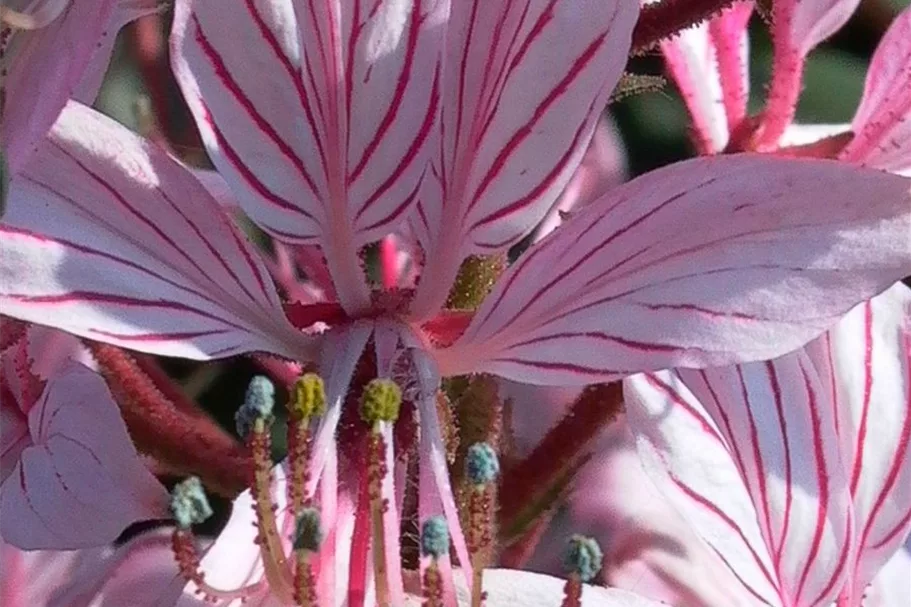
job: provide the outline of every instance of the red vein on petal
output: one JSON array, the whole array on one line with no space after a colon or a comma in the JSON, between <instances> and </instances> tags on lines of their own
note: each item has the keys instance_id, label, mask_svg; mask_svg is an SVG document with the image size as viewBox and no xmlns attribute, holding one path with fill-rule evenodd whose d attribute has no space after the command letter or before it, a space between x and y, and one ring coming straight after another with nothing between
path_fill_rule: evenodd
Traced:
<instances>
[{"instance_id":1,"label":"red vein on petal","mask_svg":"<svg viewBox=\"0 0 911 607\"><path fill-rule=\"evenodd\" d=\"M456 120L454 132L455 139L453 149L457 156L452 161L456 161L459 157L458 153L461 135L463 130L462 128L464 105L464 96L466 85L466 80L468 57L474 32L474 28L477 18L479 0L472 1L471 12L469 19L468 29L462 50L461 60L459 64L459 84L458 88Z\"/></svg>"},{"instance_id":2,"label":"red vein on petal","mask_svg":"<svg viewBox=\"0 0 911 607\"><path fill-rule=\"evenodd\" d=\"M906 528L911 520L911 508L905 513L905 514L889 532L880 540L875 544L871 545L868 549L873 550L880 549L892 541L901 533L907 530Z\"/></svg>"},{"instance_id":3,"label":"red vein on petal","mask_svg":"<svg viewBox=\"0 0 911 607\"><path fill-rule=\"evenodd\" d=\"M675 477L671 476L672 482L691 499L704 509L709 511L713 516L721 520L723 524L735 532L749 552L753 560L759 568L765 578L775 591L780 594L779 586L776 582L758 554L750 543L740 526L722 510L711 501ZM756 591L747 586L755 596L760 596Z\"/></svg>"},{"instance_id":4,"label":"red vein on petal","mask_svg":"<svg viewBox=\"0 0 911 607\"><path fill-rule=\"evenodd\" d=\"M388 214L369 225L362 228L361 231L368 232L381 226L393 223L405 214L405 211L409 209L419 193L421 183L419 179L411 193L396 207L389 212Z\"/></svg>"},{"instance_id":5,"label":"red vein on petal","mask_svg":"<svg viewBox=\"0 0 911 607\"><path fill-rule=\"evenodd\" d=\"M421 9L419 1L411 10L411 20L402 68L397 78L392 100L375 132L354 169L349 175L347 181L349 185L355 182L361 174L398 115L406 89L410 85L419 33L424 19L420 14ZM370 205L366 203L358 212L357 217ZM437 94L436 79L432 91L432 96ZM414 150L414 144L409 148ZM424 130L423 126L418 135Z\"/></svg>"},{"instance_id":6,"label":"red vein on petal","mask_svg":"<svg viewBox=\"0 0 911 607\"><path fill-rule=\"evenodd\" d=\"M515 150L531 135L533 126L540 121L554 103L568 90L570 85L589 64L606 39L606 34L602 34L594 40L576 60L565 75L535 109L530 120L516 131L493 161L490 168L485 175L466 210L466 214L474 208L492 182L500 173Z\"/></svg>"},{"instance_id":7,"label":"red vein on petal","mask_svg":"<svg viewBox=\"0 0 911 607\"><path fill-rule=\"evenodd\" d=\"M266 186L259 179L246 165L234 149L228 142L202 99L198 99L204 113L203 120L211 130L217 141L220 151L224 153L227 159L235 168L252 189L266 200L285 210L303 214L310 219L315 221L312 215L302 208L288 201L274 193Z\"/></svg>"},{"instance_id":8,"label":"red vein on petal","mask_svg":"<svg viewBox=\"0 0 911 607\"><path fill-rule=\"evenodd\" d=\"M864 459L864 449L866 442L869 411L871 402L873 378L872 371L873 341L873 315L872 306L868 300L864 305L864 372L863 395L861 409L861 416L855 443L854 463L850 485L852 498L856 496Z\"/></svg>"},{"instance_id":9,"label":"red vein on petal","mask_svg":"<svg viewBox=\"0 0 911 607\"><path fill-rule=\"evenodd\" d=\"M260 130L264 132L280 151L294 166L304 179L314 196L319 197L317 189L302 160L261 113L243 91L228 69L221 56L206 36L196 15L192 14L192 18L196 31L195 38L206 58L212 67L217 77ZM304 209L299 210L312 218Z\"/></svg>"},{"instance_id":10,"label":"red vein on petal","mask_svg":"<svg viewBox=\"0 0 911 607\"><path fill-rule=\"evenodd\" d=\"M776 569L780 570L784 548L789 530L793 497L792 492L792 466L789 439L780 382L774 364L768 360L765 364L767 374L769 378L775 404L775 408L778 418L781 435L785 461L785 496L784 517L781 535L778 539L778 544L775 548L774 561Z\"/></svg>"},{"instance_id":11,"label":"red vein on petal","mask_svg":"<svg viewBox=\"0 0 911 607\"><path fill-rule=\"evenodd\" d=\"M635 350L647 352L680 352L682 348L675 346L665 344L651 343L632 340L612 335L602 332L593 331L577 332L566 331L533 338L511 344L510 349L522 346L531 345L558 339L579 337L596 339L615 343Z\"/></svg>"},{"instance_id":12,"label":"red vein on petal","mask_svg":"<svg viewBox=\"0 0 911 607\"><path fill-rule=\"evenodd\" d=\"M418 152L431 133L440 99L438 87L440 71L438 66L435 75L429 107L422 124L417 135L412 141L399 163L386 179L361 206L355 217L355 222L396 183L407 168L417 156ZM385 217L362 229L362 231L368 231L384 224L395 220L408 206L418 191L424 176L418 181L414 191L405 201Z\"/></svg>"},{"instance_id":13,"label":"red vein on petal","mask_svg":"<svg viewBox=\"0 0 911 607\"><path fill-rule=\"evenodd\" d=\"M113 332L97 329L89 329L92 333L123 341L148 343L149 342L156 342L179 341L224 334L228 332L226 329L216 329L204 331L137 334L126 334Z\"/></svg>"},{"instance_id":14,"label":"red vein on petal","mask_svg":"<svg viewBox=\"0 0 911 607\"><path fill-rule=\"evenodd\" d=\"M270 29L263 19L253 0L245 0L245 4L261 34L287 73L295 88L318 151L325 171L325 162L323 146L308 97L303 85L300 68L295 68ZM305 52L302 47L301 52Z\"/></svg>"},{"instance_id":15,"label":"red vein on petal","mask_svg":"<svg viewBox=\"0 0 911 607\"><path fill-rule=\"evenodd\" d=\"M826 466L821 426L816 395L811 385L809 376L802 362L800 367L808 397L808 408L811 418L811 422L815 464L819 486L819 501L816 518L816 524L812 541L810 553L805 561L794 601L799 604L807 580L812 567L816 565L816 558L820 549L822 537L825 531L825 523L829 505L830 493L828 473Z\"/></svg>"},{"instance_id":16,"label":"red vein on petal","mask_svg":"<svg viewBox=\"0 0 911 607\"><path fill-rule=\"evenodd\" d=\"M698 422L703 432L707 434L721 445L727 450L727 446L717 430L684 398L671 386L652 373L645 373L645 377L649 384L654 388L665 394L673 403L694 420Z\"/></svg>"}]
</instances>

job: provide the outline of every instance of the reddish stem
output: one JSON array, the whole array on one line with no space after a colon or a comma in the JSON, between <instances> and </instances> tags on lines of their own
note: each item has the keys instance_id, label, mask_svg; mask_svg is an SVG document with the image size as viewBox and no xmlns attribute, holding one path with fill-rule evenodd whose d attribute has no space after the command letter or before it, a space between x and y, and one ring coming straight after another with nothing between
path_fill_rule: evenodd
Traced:
<instances>
[{"instance_id":1,"label":"reddish stem","mask_svg":"<svg viewBox=\"0 0 911 607\"><path fill-rule=\"evenodd\" d=\"M168 90L167 67L163 65L164 55L164 39L161 28L161 18L159 14L152 14L140 18L133 24L132 31L134 42L134 54L139 71L152 105L152 109L156 123L166 138L169 134L169 117L170 111Z\"/></svg>"},{"instance_id":2,"label":"reddish stem","mask_svg":"<svg viewBox=\"0 0 911 607\"><path fill-rule=\"evenodd\" d=\"M528 457L503 472L498 494L501 499L500 516L501 528L510 527L509 522L556 484L566 470L584 454L590 443L622 410L622 385L618 382L608 384L600 384L587 387L571 406L569 412L547 434Z\"/></svg>"},{"instance_id":3,"label":"reddish stem","mask_svg":"<svg viewBox=\"0 0 911 607\"><path fill-rule=\"evenodd\" d=\"M682 30L706 20L738 0L664 0L658 3L647 5L641 9L639 19L633 31L631 53L640 54L652 48L660 41L670 37Z\"/></svg>"},{"instance_id":4,"label":"reddish stem","mask_svg":"<svg viewBox=\"0 0 911 607\"><path fill-rule=\"evenodd\" d=\"M227 497L233 497L247 487L247 471L250 467L249 456L243 447L203 414L183 412L167 399L132 357L118 347L87 341L86 345L92 353L118 404L131 436L138 449L153 456L170 468L185 474L199 475L208 488Z\"/></svg>"}]
</instances>

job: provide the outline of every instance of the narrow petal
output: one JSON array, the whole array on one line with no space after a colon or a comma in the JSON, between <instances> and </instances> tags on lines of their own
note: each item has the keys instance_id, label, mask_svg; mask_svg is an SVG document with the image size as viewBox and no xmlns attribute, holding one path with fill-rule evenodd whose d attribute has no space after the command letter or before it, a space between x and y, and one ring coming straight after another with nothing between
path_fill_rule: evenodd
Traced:
<instances>
[{"instance_id":1,"label":"narrow petal","mask_svg":"<svg viewBox=\"0 0 911 607\"><path fill-rule=\"evenodd\" d=\"M814 47L840 29L858 6L860 0L784 0L775 3L772 12L773 59L772 74L766 105L753 145L760 149L774 149L779 139L793 119L802 87L803 70L807 55Z\"/></svg>"},{"instance_id":2,"label":"narrow petal","mask_svg":"<svg viewBox=\"0 0 911 607\"><path fill-rule=\"evenodd\" d=\"M367 292L357 263L356 248L387 233L403 220L415 199L415 192L426 163L428 144L438 112L439 45L448 4L446 0L396 0L311 3L293 3L289 0L248 0L226 4L216 1L177 2L172 40L175 72L213 161L238 194L239 201L251 218L282 240L323 245L344 304L349 308L366 305Z\"/></svg>"},{"instance_id":3,"label":"narrow petal","mask_svg":"<svg viewBox=\"0 0 911 607\"><path fill-rule=\"evenodd\" d=\"M16 469L0 486L0 501L5 514L0 525L5 540L24 549L70 549L102 545L113 541L127 525L139 520L165 517L167 513L168 493L143 465L131 443L118 410L101 376L73 362L59 375L49 381L40 401L29 413L29 428L32 445L22 452Z\"/></svg>"},{"instance_id":4,"label":"narrow petal","mask_svg":"<svg viewBox=\"0 0 911 607\"><path fill-rule=\"evenodd\" d=\"M262 349L296 359L308 357L309 341L286 321L276 292L256 254L224 212L191 175L159 149L87 107L71 103L39 151L40 158L13 182L9 211L0 230L0 298L6 314L32 322L53 326L86 337L152 353L203 359Z\"/></svg>"},{"instance_id":5,"label":"narrow petal","mask_svg":"<svg viewBox=\"0 0 911 607\"><path fill-rule=\"evenodd\" d=\"M843 151L840 157L845 160L900 173L911 171L911 120L907 119L911 111L911 8L903 11L892 24L876 49L867 74L865 87L861 102L852 122L855 138Z\"/></svg>"},{"instance_id":6,"label":"narrow petal","mask_svg":"<svg viewBox=\"0 0 911 607\"><path fill-rule=\"evenodd\" d=\"M677 36L662 42L661 47L668 70L680 91L692 119L698 148L701 154L718 153L726 146L731 132L744 119L749 92L749 52L747 25L753 10L753 2L740 2L726 9L710 20L683 31Z\"/></svg>"},{"instance_id":7,"label":"narrow petal","mask_svg":"<svg viewBox=\"0 0 911 607\"><path fill-rule=\"evenodd\" d=\"M771 605L825 605L834 598L847 572L847 555L843 550L851 536L850 496L835 437L834 414L807 355L800 353L767 363L698 371L681 371L685 381L669 372L636 375L626 380L625 390L631 427L638 436L645 469L668 499L724 561L750 595Z\"/></svg>"},{"instance_id":8,"label":"narrow petal","mask_svg":"<svg viewBox=\"0 0 911 607\"><path fill-rule=\"evenodd\" d=\"M650 369L708 366L771 358L793 350L821 333L858 302L879 292L906 273L911 257L907 242L911 221L908 180L881 172L849 167L833 161L794 160L754 155L699 158L661 169L617 188L590 205L545 240L532 247L500 279L460 339L452 347L435 352L444 376L481 370L526 383L578 385ZM819 204L819 191L827 192L825 204Z\"/></svg>"},{"instance_id":9,"label":"narrow petal","mask_svg":"<svg viewBox=\"0 0 911 607\"><path fill-rule=\"evenodd\" d=\"M14 174L21 170L70 97L78 93L83 101L92 102L110 58L114 39L118 30L130 20L142 14L142 10L126 11L118 7L122 0L81 0L71 2L64 8L57 2L44 3L54 18L42 27L30 30L6 29L6 23L0 23L4 29L4 67L6 71L1 85L5 96L0 114L0 140L10 171Z\"/></svg>"},{"instance_id":10,"label":"narrow petal","mask_svg":"<svg viewBox=\"0 0 911 607\"><path fill-rule=\"evenodd\" d=\"M620 0L588 0L573 3L544 0L489 2L477 0L453 3L446 37L441 142L411 223L428 256L427 270L420 284L413 312L420 317L431 318L444 300L461 260L470 253L489 254L504 250L533 229L556 200L580 162L597 121L623 69L639 3Z\"/></svg>"},{"instance_id":11,"label":"narrow petal","mask_svg":"<svg viewBox=\"0 0 911 607\"><path fill-rule=\"evenodd\" d=\"M844 457L850 472L850 484L855 513L858 546L851 584L855 599L859 598L876 573L904 541L911 526L911 384L909 377L911 346L908 323L911 316L911 291L901 283L852 310L834 329L814 343L811 350L817 367L832 374L829 384L832 399L839 416L839 429Z\"/></svg>"}]
</instances>

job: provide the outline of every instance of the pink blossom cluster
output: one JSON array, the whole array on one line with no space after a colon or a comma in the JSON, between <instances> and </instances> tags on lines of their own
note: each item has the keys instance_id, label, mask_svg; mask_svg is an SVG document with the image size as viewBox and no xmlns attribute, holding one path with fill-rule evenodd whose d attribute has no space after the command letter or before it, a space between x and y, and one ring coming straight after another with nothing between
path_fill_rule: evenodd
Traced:
<instances>
[{"instance_id":1,"label":"pink blossom cluster","mask_svg":"<svg viewBox=\"0 0 911 607\"><path fill-rule=\"evenodd\" d=\"M911 271L911 11L897 15L872 58L860 106L850 125L803 125L794 122L807 56L851 17L858 0L773 0L761 6L773 41L773 68L764 109L750 116L747 29L754 3L699 0L311 0L8 0L0 9L0 314L0 559L0 604L14 606L558 606L906 607L911 604L911 295L902 281ZM214 170L192 166L162 132L135 133L92 108L120 29L137 18L157 20L173 8L169 64ZM659 52L688 110L697 157L624 181L623 152L604 113L633 53ZM223 359L246 356L263 370L235 400L237 432L224 430L162 369L157 356L203 361L216 377ZM232 505L214 532L198 527L217 511L216 494Z\"/></svg>"}]
</instances>

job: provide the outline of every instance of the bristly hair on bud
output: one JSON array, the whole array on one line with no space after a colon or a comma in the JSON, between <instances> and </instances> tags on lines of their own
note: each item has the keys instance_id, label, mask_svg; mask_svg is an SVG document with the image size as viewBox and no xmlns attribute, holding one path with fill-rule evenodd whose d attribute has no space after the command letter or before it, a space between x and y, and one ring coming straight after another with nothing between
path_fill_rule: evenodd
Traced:
<instances>
[{"instance_id":1,"label":"bristly hair on bud","mask_svg":"<svg viewBox=\"0 0 911 607\"><path fill-rule=\"evenodd\" d=\"M576 575L584 582L590 582L595 577L602 567L603 555L599 545L595 539L580 535L573 535L569 541L563 559L563 565L568 574Z\"/></svg>"},{"instance_id":2,"label":"bristly hair on bud","mask_svg":"<svg viewBox=\"0 0 911 607\"><path fill-rule=\"evenodd\" d=\"M236 412L235 417L236 428L239 436L246 438L257 420L271 420L275 397L275 388L271 381L263 376L254 376L250 382L247 389L244 402L241 408Z\"/></svg>"},{"instance_id":3,"label":"bristly hair on bud","mask_svg":"<svg viewBox=\"0 0 911 607\"><path fill-rule=\"evenodd\" d=\"M437 559L449 553L450 539L447 522L444 517L437 515L425 520L422 526L421 537L421 552L424 556L428 556Z\"/></svg>"},{"instance_id":4,"label":"bristly hair on bud","mask_svg":"<svg viewBox=\"0 0 911 607\"><path fill-rule=\"evenodd\" d=\"M324 383L321 377L314 373L306 373L296 380L293 392L293 400L289 408L293 416L299 419L305 419L324 414L326 400Z\"/></svg>"},{"instance_id":5,"label":"bristly hair on bud","mask_svg":"<svg viewBox=\"0 0 911 607\"><path fill-rule=\"evenodd\" d=\"M360 413L363 420L371 426L381 422L394 422L398 417L402 399L402 392L398 385L390 379L377 378L371 381L365 386L361 399Z\"/></svg>"},{"instance_id":6,"label":"bristly hair on bud","mask_svg":"<svg viewBox=\"0 0 911 607\"><path fill-rule=\"evenodd\" d=\"M198 477L192 476L176 484L171 492L170 510L179 528L188 529L193 525L202 523L213 514L201 481Z\"/></svg>"},{"instance_id":7,"label":"bristly hair on bud","mask_svg":"<svg viewBox=\"0 0 911 607\"><path fill-rule=\"evenodd\" d=\"M324 538L324 531L322 527L320 515L319 511L315 508L311 507L306 507L301 510L297 517L293 540L293 550L300 551L317 552Z\"/></svg>"},{"instance_id":8,"label":"bristly hair on bud","mask_svg":"<svg viewBox=\"0 0 911 607\"><path fill-rule=\"evenodd\" d=\"M500 470L499 462L496 452L490 444L485 442L481 442L471 445L468 449L466 455L466 474L469 481L475 485L485 485L494 481L499 474Z\"/></svg>"}]
</instances>

